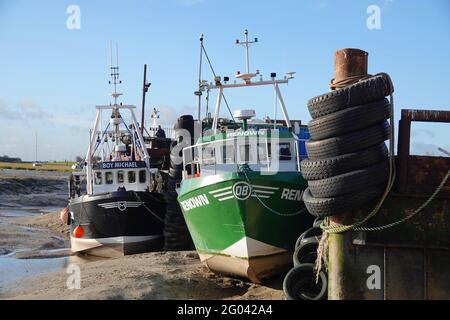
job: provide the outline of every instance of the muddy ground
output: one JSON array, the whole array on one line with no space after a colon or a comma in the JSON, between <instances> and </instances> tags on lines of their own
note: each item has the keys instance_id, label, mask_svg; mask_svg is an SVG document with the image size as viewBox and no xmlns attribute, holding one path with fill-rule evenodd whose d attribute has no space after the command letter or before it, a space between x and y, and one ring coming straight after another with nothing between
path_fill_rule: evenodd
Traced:
<instances>
[{"instance_id":1,"label":"muddy ground","mask_svg":"<svg viewBox=\"0 0 450 320\"><path fill-rule=\"evenodd\" d=\"M179 252L156 252L111 259L100 259L87 256L81 257L71 255L69 248L68 228L59 221L58 212L25 214L27 206L36 209L36 204L42 204L46 207L53 207L57 204L65 205L64 198L64 175L39 173L39 177L34 176L30 177L24 176L5 179L6 174L0 171L0 202L6 198L11 210L5 210L5 205L0 216L0 299L282 299L282 277L273 279L260 286L241 280L213 274L201 264L195 251ZM20 189L12 179L27 179L38 185L44 185L43 189L28 186L27 202L22 201ZM66 272L76 270L80 269L80 289L69 289L67 282L71 275ZM45 195L48 191L55 199L45 201ZM21 214L6 214L15 210ZM50 180L49 185L45 185L46 178ZM74 282L69 281L69 286L73 287ZM15 174L8 172L8 177ZM22 186L24 181L18 181Z\"/></svg>"}]
</instances>

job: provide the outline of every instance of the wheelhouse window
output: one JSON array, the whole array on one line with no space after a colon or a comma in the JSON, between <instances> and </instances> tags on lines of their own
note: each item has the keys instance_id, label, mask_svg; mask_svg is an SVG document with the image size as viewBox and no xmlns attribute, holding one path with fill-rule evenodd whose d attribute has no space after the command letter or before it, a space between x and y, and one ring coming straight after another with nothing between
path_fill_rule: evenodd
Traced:
<instances>
[{"instance_id":1,"label":"wheelhouse window","mask_svg":"<svg viewBox=\"0 0 450 320\"><path fill-rule=\"evenodd\" d=\"M139 173L139 183L146 183L147 179L146 172L145 170L140 170Z\"/></svg>"},{"instance_id":2,"label":"wheelhouse window","mask_svg":"<svg viewBox=\"0 0 450 320\"><path fill-rule=\"evenodd\" d=\"M226 164L235 163L235 156L234 145L227 144L223 146L222 147L222 163Z\"/></svg>"},{"instance_id":3,"label":"wheelhouse window","mask_svg":"<svg viewBox=\"0 0 450 320\"><path fill-rule=\"evenodd\" d=\"M108 184L113 184L114 179L113 176L113 172L105 172L105 183Z\"/></svg>"},{"instance_id":4,"label":"wheelhouse window","mask_svg":"<svg viewBox=\"0 0 450 320\"><path fill-rule=\"evenodd\" d=\"M255 158L255 153L254 155L255 150L251 144L245 144L239 146L240 160L241 163L254 163L256 159Z\"/></svg>"},{"instance_id":5,"label":"wheelhouse window","mask_svg":"<svg viewBox=\"0 0 450 320\"><path fill-rule=\"evenodd\" d=\"M124 171L120 170L117 173L117 179L118 183L124 183Z\"/></svg>"},{"instance_id":6,"label":"wheelhouse window","mask_svg":"<svg viewBox=\"0 0 450 320\"><path fill-rule=\"evenodd\" d=\"M95 172L94 181L95 185L101 185L102 183L102 172Z\"/></svg>"},{"instance_id":7,"label":"wheelhouse window","mask_svg":"<svg viewBox=\"0 0 450 320\"><path fill-rule=\"evenodd\" d=\"M292 159L291 146L291 144L289 143L280 143L279 146L279 150L280 160L289 161Z\"/></svg>"},{"instance_id":8,"label":"wheelhouse window","mask_svg":"<svg viewBox=\"0 0 450 320\"><path fill-rule=\"evenodd\" d=\"M212 165L216 164L215 151L215 146L216 145L212 144L202 148L202 159L201 163L204 165Z\"/></svg>"},{"instance_id":9,"label":"wheelhouse window","mask_svg":"<svg viewBox=\"0 0 450 320\"><path fill-rule=\"evenodd\" d=\"M136 172L134 171L128 171L128 183L135 183L136 181Z\"/></svg>"}]
</instances>

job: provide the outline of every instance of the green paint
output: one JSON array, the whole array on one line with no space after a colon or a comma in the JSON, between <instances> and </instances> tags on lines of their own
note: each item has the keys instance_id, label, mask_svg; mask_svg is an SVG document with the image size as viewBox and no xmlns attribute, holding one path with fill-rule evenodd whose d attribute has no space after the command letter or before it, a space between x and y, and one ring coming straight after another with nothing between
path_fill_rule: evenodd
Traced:
<instances>
[{"instance_id":1,"label":"green paint","mask_svg":"<svg viewBox=\"0 0 450 320\"><path fill-rule=\"evenodd\" d=\"M301 233L311 226L313 218L306 210L299 214L293 214L304 208L304 203L295 197L295 192L289 192L285 189L302 191L308 185L299 172L288 172L271 175L262 175L256 172L247 173L251 185L273 188L277 188L269 198L259 198L266 206L284 214L283 216L278 215L265 208L257 198L251 196L247 199L241 201L235 197L222 201L213 196L224 192L213 193L217 190L224 189L226 194L237 182L247 182L243 173L229 173L218 175L188 179L182 182L178 199L181 205L183 213L192 237L198 251L209 253L219 253L246 236L278 248L292 250L296 240ZM186 205L188 199L197 199L206 196L209 203L192 208ZM265 190L264 188L258 187L253 190Z\"/></svg>"}]
</instances>

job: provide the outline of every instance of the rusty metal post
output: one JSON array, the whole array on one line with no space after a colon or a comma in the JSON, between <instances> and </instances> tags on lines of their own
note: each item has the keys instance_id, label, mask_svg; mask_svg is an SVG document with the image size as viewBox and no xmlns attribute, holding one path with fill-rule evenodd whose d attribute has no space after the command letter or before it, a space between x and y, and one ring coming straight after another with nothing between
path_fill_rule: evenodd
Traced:
<instances>
[{"instance_id":1,"label":"rusty metal post","mask_svg":"<svg viewBox=\"0 0 450 320\"><path fill-rule=\"evenodd\" d=\"M402 193L406 192L407 184L407 168L408 160L410 153L410 143L411 123L411 119L407 115L404 109L401 113L401 118L399 122L398 150L397 165L398 174L397 187L397 192Z\"/></svg>"},{"instance_id":2,"label":"rusty metal post","mask_svg":"<svg viewBox=\"0 0 450 320\"><path fill-rule=\"evenodd\" d=\"M329 239L329 271L328 278L329 280L328 293L328 299L360 299L359 292L360 283L354 279L352 272L353 268L351 267L354 232L346 232L342 234L330 234ZM368 68L368 53L359 49L348 49L337 50L334 55L334 78L331 82L330 86L332 89L342 87L354 83L367 76ZM331 217L331 222L339 224L351 224L354 220L354 214L351 212L347 212Z\"/></svg>"},{"instance_id":3,"label":"rusty metal post","mask_svg":"<svg viewBox=\"0 0 450 320\"><path fill-rule=\"evenodd\" d=\"M334 77L331 81L330 87L333 89L343 86L351 84L358 81L358 80L367 76L368 72L368 53L362 50L358 49L346 48L347 49L336 50L334 56Z\"/></svg>"}]
</instances>

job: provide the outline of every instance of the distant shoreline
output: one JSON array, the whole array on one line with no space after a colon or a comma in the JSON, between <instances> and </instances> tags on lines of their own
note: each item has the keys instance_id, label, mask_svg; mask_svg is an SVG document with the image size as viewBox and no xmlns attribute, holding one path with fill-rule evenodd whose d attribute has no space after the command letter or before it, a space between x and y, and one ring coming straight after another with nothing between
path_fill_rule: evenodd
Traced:
<instances>
[{"instance_id":1,"label":"distant shoreline","mask_svg":"<svg viewBox=\"0 0 450 320\"><path fill-rule=\"evenodd\" d=\"M71 173L72 169L73 162L39 162L39 166L34 167L32 162L0 162L0 169L24 170L45 171L69 172Z\"/></svg>"}]
</instances>

